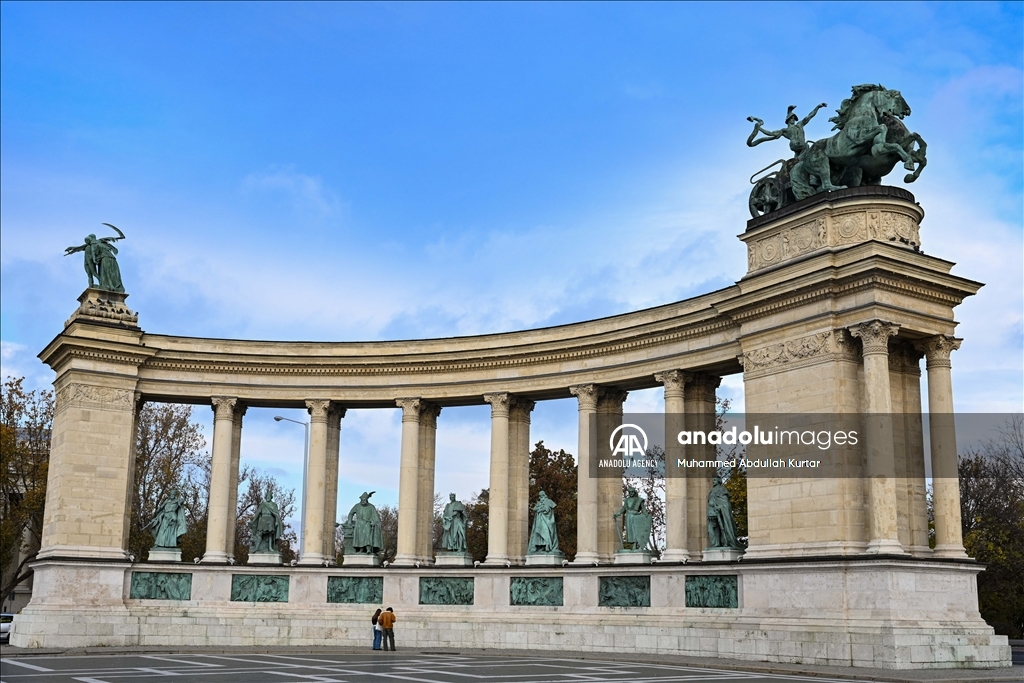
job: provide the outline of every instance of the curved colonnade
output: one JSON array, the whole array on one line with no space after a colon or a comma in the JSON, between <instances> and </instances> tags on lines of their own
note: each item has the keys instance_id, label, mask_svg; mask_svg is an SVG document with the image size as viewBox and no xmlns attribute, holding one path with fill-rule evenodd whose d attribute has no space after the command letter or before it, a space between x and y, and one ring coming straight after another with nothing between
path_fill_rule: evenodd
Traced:
<instances>
[{"instance_id":1,"label":"curved colonnade","mask_svg":"<svg viewBox=\"0 0 1024 683\"><path fill-rule=\"evenodd\" d=\"M572 325L476 337L390 342L310 343L196 339L144 333L122 298L92 289L82 294L80 307L40 357L57 371L57 403L40 569L100 561L125 561L135 418L143 400L211 404L215 412L208 543L203 562L214 576L230 558L242 417L247 406L307 408L311 417L303 569L331 564L340 430L347 408L399 407L403 410L397 572L430 564L435 430L444 407L487 403L491 405L490 510L487 563L499 572L522 563L526 548L530 412L537 401L575 396L580 410L578 461L588 464L599 440L588 427L591 415L619 416L628 391L664 386L666 415L709 429L714 425L715 390L722 375L743 371L747 413L850 413L911 415L905 432L870 431L846 478L815 482L751 478L748 483L749 547L739 574L739 622L748 628L771 614L786 616L770 596L800 597L765 569L772 562L826 561L831 582L850 569L844 558L924 563L906 571L972 585L977 568L965 556L961 540L955 450L932 449L937 547L928 549L919 361L927 358L930 413L952 413L949 353L959 346L952 309L982 285L950 274L952 263L919 252L922 211L908 192L896 188L867 187L816 196L750 223L740 238L748 248L748 272L736 285L682 302ZM686 573L704 550L707 475L667 479L667 546L663 561L692 563L655 572ZM611 514L621 503L620 481L595 478L579 467L577 572L610 562L616 546ZM916 623L940 623L956 611L972 635L989 633L963 591L942 599L940 590L916 607ZM42 571L29 608L37 630L22 642L45 644L47 606L82 602ZM848 658L881 667L910 662L909 644L889 639L870 654ZM623 627L613 616L601 616L590 588L580 588L566 617L590 610L593 623ZM923 636L936 648L953 648L958 635L939 625ZM951 422L931 420L931 443L956 443ZM96 604L126 605L123 573ZM670 595L650 616L667 619L687 613ZM987 639L972 650L978 661L995 661L1003 654ZM669 456L713 457L715 446L696 446ZM854 627L843 626L848 652ZM878 619L874 607L855 619ZM756 654L737 644L731 655ZM825 663L834 656L797 656ZM685 650L651 645L649 652ZM770 657L786 661L783 645ZM600 643L585 641L584 649L603 649Z\"/></svg>"}]
</instances>

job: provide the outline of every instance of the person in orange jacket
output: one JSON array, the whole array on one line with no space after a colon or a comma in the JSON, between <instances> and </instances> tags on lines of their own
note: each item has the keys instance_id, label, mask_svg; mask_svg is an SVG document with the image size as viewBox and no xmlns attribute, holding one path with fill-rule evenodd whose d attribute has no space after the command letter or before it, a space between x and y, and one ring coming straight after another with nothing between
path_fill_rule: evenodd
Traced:
<instances>
[{"instance_id":1,"label":"person in orange jacket","mask_svg":"<svg viewBox=\"0 0 1024 683\"><path fill-rule=\"evenodd\" d=\"M392 608L388 607L386 611L382 613L378 618L378 623L383 630L383 649L387 652L389 642L391 651L395 651L394 628L394 624L397 620Z\"/></svg>"}]
</instances>

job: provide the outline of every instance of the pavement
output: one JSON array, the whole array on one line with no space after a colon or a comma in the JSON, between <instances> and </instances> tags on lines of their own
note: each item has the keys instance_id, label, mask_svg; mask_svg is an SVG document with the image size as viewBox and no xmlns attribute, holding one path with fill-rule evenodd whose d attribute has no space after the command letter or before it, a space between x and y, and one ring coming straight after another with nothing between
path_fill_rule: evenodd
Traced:
<instances>
[{"instance_id":1,"label":"pavement","mask_svg":"<svg viewBox=\"0 0 1024 683\"><path fill-rule=\"evenodd\" d=\"M365 681L404 681L422 683L664 683L674 682L821 683L857 680L899 683L981 683L1024 682L1024 644L1014 650L1018 665L1003 669L898 671L844 667L834 667L668 656L558 652L532 652L497 650L446 650L382 652L349 648L234 648L230 649L176 648L94 648L75 650L30 650L5 646L0 661L0 683L149 683L170 677L201 683L311 683L359 683Z\"/></svg>"}]
</instances>

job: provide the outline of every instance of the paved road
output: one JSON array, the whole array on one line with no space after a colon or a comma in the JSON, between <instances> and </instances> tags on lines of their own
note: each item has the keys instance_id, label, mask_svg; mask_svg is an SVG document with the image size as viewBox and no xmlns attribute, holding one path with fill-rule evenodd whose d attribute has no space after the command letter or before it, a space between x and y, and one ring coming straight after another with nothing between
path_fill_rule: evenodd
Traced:
<instances>
[{"instance_id":1,"label":"paved road","mask_svg":"<svg viewBox=\"0 0 1024 683\"><path fill-rule=\"evenodd\" d=\"M713 670L675 665L613 661L447 654L373 652L365 654L233 654L150 654L12 657L0 659L0 682L5 683L130 683L165 682L168 676L200 683L354 683L373 681L404 681L420 683L622 683L718 682L755 683L826 683L837 679L803 677Z\"/></svg>"}]
</instances>

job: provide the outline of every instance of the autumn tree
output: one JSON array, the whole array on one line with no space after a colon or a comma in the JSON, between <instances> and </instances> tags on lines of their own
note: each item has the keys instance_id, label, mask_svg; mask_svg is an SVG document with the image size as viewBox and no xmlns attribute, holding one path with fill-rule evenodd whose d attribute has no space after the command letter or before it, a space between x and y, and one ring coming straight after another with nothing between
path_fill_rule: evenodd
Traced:
<instances>
[{"instance_id":1,"label":"autumn tree","mask_svg":"<svg viewBox=\"0 0 1024 683\"><path fill-rule=\"evenodd\" d=\"M54 407L52 392L41 390L25 391L23 378L9 378L3 382L0 400L0 494L0 569L2 573L0 584L0 601L6 601L17 585L31 576L33 570L27 565L35 558L40 546L46 491L50 438Z\"/></svg>"},{"instance_id":2,"label":"autumn tree","mask_svg":"<svg viewBox=\"0 0 1024 683\"><path fill-rule=\"evenodd\" d=\"M1024 582L1020 579L1024 562L1024 417L1013 414L995 437L976 449L961 455L958 463L963 541L967 554L988 566L977 578L980 613L997 633L1014 638L1024 637Z\"/></svg>"},{"instance_id":3,"label":"autumn tree","mask_svg":"<svg viewBox=\"0 0 1024 683\"><path fill-rule=\"evenodd\" d=\"M193 468L200 467L209 456L202 452L206 444L199 425L192 418L192 406L161 403L146 403L139 412L137 428L133 492L129 539L129 552L140 561L146 559L154 539L151 529L146 528L173 488L182 493L187 486L189 473Z\"/></svg>"},{"instance_id":4,"label":"autumn tree","mask_svg":"<svg viewBox=\"0 0 1024 683\"><path fill-rule=\"evenodd\" d=\"M489 489L483 489L466 504L466 536L467 552L472 556L474 561L484 562L488 551L488 525L489 503Z\"/></svg>"}]
</instances>

